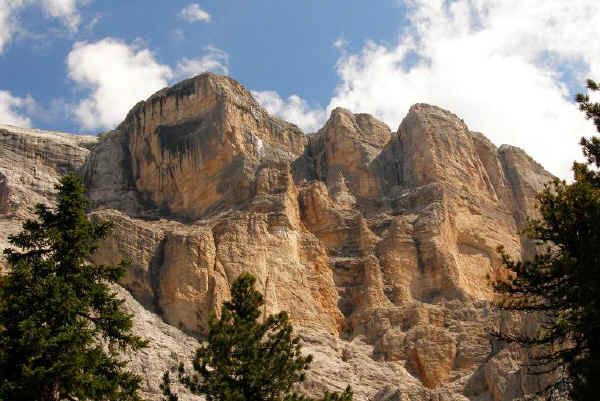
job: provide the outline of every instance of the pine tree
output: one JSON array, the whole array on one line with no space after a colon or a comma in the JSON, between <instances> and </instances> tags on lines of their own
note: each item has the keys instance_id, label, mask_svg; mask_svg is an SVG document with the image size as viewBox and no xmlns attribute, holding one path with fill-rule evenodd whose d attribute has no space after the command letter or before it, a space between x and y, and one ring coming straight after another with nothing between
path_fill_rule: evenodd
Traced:
<instances>
[{"instance_id":1,"label":"pine tree","mask_svg":"<svg viewBox=\"0 0 600 401\"><path fill-rule=\"evenodd\" d=\"M574 163L574 183L556 180L550 184L538 195L540 219L530 221L526 234L544 248L531 261L513 261L503 252L504 266L514 274L510 280L496 283L496 289L507 297L497 305L504 310L536 313L541 319L541 327L536 335L495 333L504 340L517 343L529 350L530 360L527 365L531 374L551 373L555 380L543 391L549 398L567 396L575 400L597 400L597 378L600 371L600 172L600 140L596 136L590 139L582 138L580 143L588 163ZM588 119L592 119L600 133L600 104L591 102L588 95L578 94L576 99ZM587 88L592 91L599 90L598 84L590 80Z\"/></svg>"},{"instance_id":2,"label":"pine tree","mask_svg":"<svg viewBox=\"0 0 600 401\"><path fill-rule=\"evenodd\" d=\"M193 362L194 374L188 375L181 364L179 368L179 381L194 394L204 394L208 401L308 401L309 399L295 392L293 387L295 383L303 381L313 356L302 356L300 337L293 337L293 329L286 312L269 316L260 324L260 308L264 303L263 296L253 288L256 279L250 273L243 273L232 284L232 300L223 304L221 319L210 318L207 344L198 348ZM343 393L327 393L321 401L352 401L352 392L349 385ZM177 396L171 392L168 372L165 372L161 386L167 401L177 401Z\"/></svg>"},{"instance_id":3,"label":"pine tree","mask_svg":"<svg viewBox=\"0 0 600 401\"><path fill-rule=\"evenodd\" d=\"M89 263L87 258L97 249L97 242L106 236L111 226L107 223L92 223L86 216L88 201L84 196L84 188L75 176L69 175L60 180L57 206L54 210L38 203L35 213L38 220L29 220L24 223L22 232L9 237L10 243L20 250L8 249L4 251L12 270L0 280L0 401L59 400L139 400L140 378L126 370L126 363L119 359L119 353L128 350L137 350L145 346L146 342L131 333L132 316L121 311L122 302L110 288L108 283L117 283L125 273L126 265L106 266Z\"/></svg>"}]
</instances>

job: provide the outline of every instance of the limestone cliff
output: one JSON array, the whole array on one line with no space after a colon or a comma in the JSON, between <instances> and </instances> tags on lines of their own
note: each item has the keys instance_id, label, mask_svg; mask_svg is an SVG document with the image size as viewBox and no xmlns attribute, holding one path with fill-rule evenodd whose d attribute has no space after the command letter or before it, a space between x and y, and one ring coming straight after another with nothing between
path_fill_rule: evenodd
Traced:
<instances>
[{"instance_id":1,"label":"limestone cliff","mask_svg":"<svg viewBox=\"0 0 600 401\"><path fill-rule=\"evenodd\" d=\"M510 400L541 385L518 370L519 353L492 340L487 333L492 326L507 322L488 306L493 297L488 279L504 275L496 249L501 244L514 256L530 257L535 248L518 234L527 216L535 215L535 194L552 176L520 149L504 145L498 148L481 134L473 132L455 115L432 105L414 104L396 132L370 115L335 109L322 129L306 136L297 127L268 115L241 85L228 77L204 74L162 90L136 105L116 129L97 138L0 127L0 220L4 241L30 213L33 202L53 202L52 184L64 172L77 172L84 177L93 203L92 217L115 222L114 232L94 257L99 262L115 262L125 257L134 263L123 283L128 304L144 322L135 327L158 345L133 361L137 371L145 375L148 395L156 394L161 370L174 365L175 355L189 353L205 333L208 314L217 312L228 295L230 283L244 270L256 275L258 289L266 295L266 314L287 310L315 360L304 391L313 394L353 385L357 400Z\"/></svg>"},{"instance_id":2,"label":"limestone cliff","mask_svg":"<svg viewBox=\"0 0 600 401\"><path fill-rule=\"evenodd\" d=\"M0 124L0 246L3 250L8 246L7 239L8 235L19 230L24 220L33 216L34 206L38 203L51 204L55 199L55 191L54 186L58 181L58 177L67 173L80 171L93 147L97 141L96 137L20 128L12 126Z\"/></svg>"}]
</instances>

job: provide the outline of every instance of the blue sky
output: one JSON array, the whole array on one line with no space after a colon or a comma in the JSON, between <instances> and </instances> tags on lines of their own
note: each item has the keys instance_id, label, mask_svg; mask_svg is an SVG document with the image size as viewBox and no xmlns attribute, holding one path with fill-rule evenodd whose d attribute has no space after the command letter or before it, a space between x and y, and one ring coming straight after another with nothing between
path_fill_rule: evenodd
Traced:
<instances>
[{"instance_id":1,"label":"blue sky","mask_svg":"<svg viewBox=\"0 0 600 401\"><path fill-rule=\"evenodd\" d=\"M131 106L162 87L207 70L230 75L248 88L269 111L300 126L307 132L314 132L325 122L332 107L343 106L355 112L369 112L395 129L412 103L421 102L433 103L455 112L471 129L483 132L496 144L508 143L522 147L555 174L567 179L571 161L578 156L577 138L592 134L591 125L584 120L571 100L588 76L600 79L600 48L588 45L600 32L600 3L583 0L384 0L226 1L56 0L0 0L0 123L79 133L97 133L112 128L122 120Z\"/></svg>"},{"instance_id":2,"label":"blue sky","mask_svg":"<svg viewBox=\"0 0 600 401\"><path fill-rule=\"evenodd\" d=\"M76 102L83 95L81 89L68 76L68 67L65 60L76 42L96 42L108 37L151 50L157 63L170 65L184 58L202 59L208 46L222 50L228 58L220 61L227 66L226 70L216 68L216 72L227 73L251 90L275 90L283 96L298 94L311 103L326 106L337 83L335 65L341 50L333 45L336 40L345 40L349 48L358 50L370 39L393 44L401 28L405 9L396 0L384 0L366 8L364 0L355 0L343 2L315 0L294 2L280 1L206 1L201 4L183 1L98 0L75 8L81 19L80 25L75 32L65 29L65 18L51 18L41 5L24 6L19 16L21 28L27 33L14 35L0 56L0 88L20 97L32 96L41 107L48 108L57 98L67 102ZM32 125L38 128L77 132L83 129L76 119L60 116L50 119L32 113L30 117ZM185 19L181 11L192 4L198 4L198 8L210 15L210 21ZM96 126L83 131L95 132Z\"/></svg>"}]
</instances>

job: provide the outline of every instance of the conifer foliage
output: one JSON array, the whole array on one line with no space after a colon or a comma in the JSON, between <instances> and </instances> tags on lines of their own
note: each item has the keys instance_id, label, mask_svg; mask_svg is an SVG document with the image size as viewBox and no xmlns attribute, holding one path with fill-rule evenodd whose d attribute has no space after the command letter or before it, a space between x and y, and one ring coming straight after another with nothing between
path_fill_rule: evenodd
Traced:
<instances>
[{"instance_id":1,"label":"conifer foliage","mask_svg":"<svg viewBox=\"0 0 600 401\"><path fill-rule=\"evenodd\" d=\"M109 400L139 400L140 378L126 370L126 363L119 359L118 352L137 350L145 346L146 342L131 333L132 316L121 311L122 302L110 288L108 283L117 283L125 273L126 265L106 266L89 263L88 258L96 249L98 241L107 235L110 226L107 222L96 223L89 221L86 215L88 201L84 196L84 188L74 175L62 177L57 188L59 192L55 210L40 204L36 205L37 220L29 220L24 223L22 232L8 238L15 248L4 251L12 270L0 280L0 401Z\"/></svg>"},{"instance_id":2,"label":"conifer foliage","mask_svg":"<svg viewBox=\"0 0 600 401\"><path fill-rule=\"evenodd\" d=\"M220 319L212 317L209 322L209 331L206 345L202 346L197 350L193 363L194 373L188 376L181 364L179 368L179 381L194 394L205 395L208 401L306 401L310 399L295 392L293 388L294 384L303 381L312 357L302 355L300 338L293 336L293 329L285 312L269 316L259 323L260 308L264 303L263 296L253 288L256 280L250 273L242 273L232 284L231 301L224 303ZM321 401L352 401L352 391L348 386L343 393L327 393ZM170 390L169 375L166 371L161 386L167 401L175 401L179 398Z\"/></svg>"},{"instance_id":3,"label":"conifer foliage","mask_svg":"<svg viewBox=\"0 0 600 401\"><path fill-rule=\"evenodd\" d=\"M536 335L496 333L505 340L517 343L530 350L529 372L533 374L551 372L555 378L544 391L550 398L568 396L574 400L596 400L600 367L600 171L600 139L594 136L590 139L582 138L581 143L587 163L574 163L574 183L556 180L548 186L538 195L540 218L530 222L527 231L529 237L545 248L532 261L513 261L503 252L505 267L515 274L510 280L496 283L497 290L508 297L499 304L500 308L511 311L536 312L541 318L541 328ZM576 99L587 118L592 119L600 133L600 104L591 102L589 95L579 94ZM596 91L600 89L591 79L588 83L588 90Z\"/></svg>"}]
</instances>

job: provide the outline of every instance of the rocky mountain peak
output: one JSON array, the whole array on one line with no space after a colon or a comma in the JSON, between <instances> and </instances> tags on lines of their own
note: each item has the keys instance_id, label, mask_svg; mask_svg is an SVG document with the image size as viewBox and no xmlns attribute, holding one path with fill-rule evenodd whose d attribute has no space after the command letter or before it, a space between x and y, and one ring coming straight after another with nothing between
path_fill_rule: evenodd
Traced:
<instances>
[{"instance_id":1,"label":"rocky mountain peak","mask_svg":"<svg viewBox=\"0 0 600 401\"><path fill-rule=\"evenodd\" d=\"M409 109L407 115L416 114L424 115L424 116L428 115L434 118L453 120L458 120L464 123L464 121L455 114L450 111L438 106L425 103L414 103Z\"/></svg>"},{"instance_id":2,"label":"rocky mountain peak","mask_svg":"<svg viewBox=\"0 0 600 401\"><path fill-rule=\"evenodd\" d=\"M127 305L144 321L135 323L140 335L156 341L155 358L145 354L133 360L136 370L145 375L148 398L160 399L157 386L164 370L175 363L171 352L192 354L195 340L206 334L208 315L218 312L229 295L230 283L245 270L257 276L257 287L265 296L265 314L286 310L314 357L313 372L303 390L312 395L353 385L356 400L508 400L539 388L540 383L529 381L515 368L519 356L512 347L494 342L488 335L490 326L522 324L493 312L489 303L494 297L488 279L505 275L496 247L501 244L513 256L531 257L535 248L518 234L527 216L535 215L535 194L552 176L517 147L494 146L483 134L472 132L459 117L437 106L414 104L395 132L372 116L335 108L320 131L307 136L294 125L268 115L241 84L227 77L206 73L161 90L135 106L116 129L93 138L0 126L0 224L3 242L30 215L33 202L53 203L53 185L61 174L73 172L83 175L93 204L91 218L113 221L114 230L95 255L97 263L115 263L124 258L133 262L122 284Z\"/></svg>"},{"instance_id":3,"label":"rocky mountain peak","mask_svg":"<svg viewBox=\"0 0 600 401\"><path fill-rule=\"evenodd\" d=\"M390 141L391 131L388 126L371 115L365 113L355 114L344 108L338 107L331 111L330 117L323 128L319 132L324 136L330 136L341 135L350 137L370 143L374 146L383 147Z\"/></svg>"},{"instance_id":4,"label":"rocky mountain peak","mask_svg":"<svg viewBox=\"0 0 600 401\"><path fill-rule=\"evenodd\" d=\"M248 200L253 194L253 174L261 164L269 162L290 162L303 151L307 138L296 126L272 117L263 110L244 87L230 78L206 73L161 90L135 106L110 140L122 144L120 164L126 163L129 176L120 186L129 188L137 194L138 202L183 218L193 219L209 212L223 209ZM130 211L144 209L139 205L130 205ZM101 181L93 185L107 187Z\"/></svg>"},{"instance_id":5,"label":"rocky mountain peak","mask_svg":"<svg viewBox=\"0 0 600 401\"><path fill-rule=\"evenodd\" d=\"M124 122L126 124L137 118L140 113L144 114L148 106L151 114L179 118L185 117L192 105L198 102L209 103L230 103L258 113L262 110L249 92L239 83L229 77L207 72L177 83L170 87L163 88L152 95L147 99L136 104L129 112Z\"/></svg>"}]
</instances>

